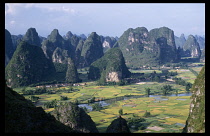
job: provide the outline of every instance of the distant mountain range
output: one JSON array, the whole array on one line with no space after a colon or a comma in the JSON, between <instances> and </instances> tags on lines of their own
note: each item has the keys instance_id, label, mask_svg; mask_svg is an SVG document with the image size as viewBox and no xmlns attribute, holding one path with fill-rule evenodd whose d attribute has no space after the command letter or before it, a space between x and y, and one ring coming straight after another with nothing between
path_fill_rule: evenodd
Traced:
<instances>
[{"instance_id":1,"label":"distant mountain range","mask_svg":"<svg viewBox=\"0 0 210 136\"><path fill-rule=\"evenodd\" d=\"M75 82L79 82L77 70L74 69L88 67L96 61L108 53L110 49L118 47L123 56L118 59L124 59L125 66L119 61L121 67L135 68L139 68L157 66L167 63L175 62L179 62L181 57L191 57L201 59L202 62L205 62L205 37L189 35L186 41L184 34L179 37L174 36L174 31L166 27L156 28L149 31L144 27L137 27L136 29L130 28L123 33L119 38L99 35L95 32L93 32L87 37L83 34L79 35L73 34L69 30L65 36L60 35L58 30L54 29L47 38L39 36L35 28L29 28L25 35L11 35L9 31L5 29L5 61L6 71L5 75L7 80L11 86L26 85L42 81L53 80L58 80L54 77L43 77L44 70L52 73L49 75L54 75L59 76L62 81ZM33 71L38 69L39 73L39 77L33 75ZM69 80L69 75L73 74L75 79ZM30 78L27 82L22 82L22 79L26 80ZM102 59L104 61L111 58L106 57L106 59ZM69 66L69 60L72 60L70 64ZM113 70L108 72L117 72ZM115 65L113 62L109 64ZM104 64L97 64L98 66ZM120 73L123 75L126 73ZM101 68L99 68L102 73Z\"/></svg>"}]
</instances>

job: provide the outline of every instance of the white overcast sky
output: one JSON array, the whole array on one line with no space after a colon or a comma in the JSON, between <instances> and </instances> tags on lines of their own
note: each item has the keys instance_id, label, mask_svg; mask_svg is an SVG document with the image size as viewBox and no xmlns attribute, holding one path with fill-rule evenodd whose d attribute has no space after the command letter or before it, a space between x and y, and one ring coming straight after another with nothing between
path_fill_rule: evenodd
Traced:
<instances>
[{"instance_id":1,"label":"white overcast sky","mask_svg":"<svg viewBox=\"0 0 210 136\"><path fill-rule=\"evenodd\" d=\"M91 32L95 32L100 35L107 36L116 36L120 37L128 28L145 27L149 30L165 26L173 30L176 36L180 36L183 32L186 35L192 34L195 35L205 35L205 3L94 3L34 3L5 3L5 28L10 31L11 35L25 34L27 30L31 27L35 28L39 35L46 37L50 34L53 29L58 29L61 36L65 35L69 30L74 34L90 34Z\"/></svg>"}]
</instances>

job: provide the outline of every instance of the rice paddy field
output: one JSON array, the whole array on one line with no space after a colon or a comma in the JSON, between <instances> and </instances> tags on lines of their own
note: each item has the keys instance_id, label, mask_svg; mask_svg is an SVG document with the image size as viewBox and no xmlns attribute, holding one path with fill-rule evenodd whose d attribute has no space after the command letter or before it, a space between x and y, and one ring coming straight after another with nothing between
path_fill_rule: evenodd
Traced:
<instances>
[{"instance_id":1,"label":"rice paddy field","mask_svg":"<svg viewBox=\"0 0 210 136\"><path fill-rule=\"evenodd\" d=\"M161 101L157 103L154 98L147 97L143 98L137 98L126 100L116 102L106 107L102 110L100 112L98 111L93 111L88 113L96 124L99 131L99 132L103 133L105 132L107 127L113 120L117 118L119 109L123 109L123 113L125 113L121 116L125 119L127 119L133 117L133 114L138 115L136 116L142 117L147 109L151 114L151 117L147 117L145 122L141 122L143 123L147 123L148 125L146 129L136 131L131 129L132 134L133 133L146 133L150 132L154 133L165 132L171 132L180 133L182 130L184 126L189 113L190 100L190 96L176 96L174 97L166 97L169 99L165 101ZM161 128L159 129L155 129L156 127Z\"/></svg>"},{"instance_id":2,"label":"rice paddy field","mask_svg":"<svg viewBox=\"0 0 210 136\"><path fill-rule=\"evenodd\" d=\"M142 117L146 111L150 112L151 116L146 118L146 122L141 122L147 125L146 129L138 130L130 129L132 133L163 133L165 132L180 133L185 125L185 122L188 116L189 112L190 100L190 96L163 96L164 100L157 100L153 97L132 98L124 100L117 101L107 106L104 106L102 110L98 111L88 111L87 113L92 119L95 123L100 133L105 133L106 129L114 119L116 119L119 115L118 110L123 108L123 113L122 117L125 119L132 118L134 114L139 117ZM94 85L94 82L85 82L88 84L84 86L74 86L73 89L78 90L70 93L60 91L55 94L49 94L33 95L40 98L37 106L42 106L42 108L44 103L57 99L56 100L60 101L60 96L66 96L70 99L60 102L65 102L78 100L80 104L81 103L87 103L89 99L95 97L95 101L111 99L118 97L129 96L133 95L138 96L145 95L145 88L151 88L150 92L153 94L157 94L160 93L161 87L167 84L171 85L173 89L180 93L185 93L185 86L178 85L171 81L157 83L159 82L141 82L123 86L98 86ZM187 69L181 69L177 70L168 70L171 71L177 71L179 74L175 77L180 77L188 82L193 83L196 78L194 74ZM70 89L70 85L66 87L54 88L55 91L58 90ZM136 71L134 72L147 73L152 73L154 70L150 70ZM202 67L193 67L192 69L199 73ZM54 108L49 108L47 109L43 109L47 112L50 112L54 110ZM15 88L14 90L21 94L21 88ZM35 87L26 87L26 90L30 89L31 90L35 89ZM162 71L155 70L158 74ZM25 96L25 98L29 98L29 96Z\"/></svg>"}]
</instances>

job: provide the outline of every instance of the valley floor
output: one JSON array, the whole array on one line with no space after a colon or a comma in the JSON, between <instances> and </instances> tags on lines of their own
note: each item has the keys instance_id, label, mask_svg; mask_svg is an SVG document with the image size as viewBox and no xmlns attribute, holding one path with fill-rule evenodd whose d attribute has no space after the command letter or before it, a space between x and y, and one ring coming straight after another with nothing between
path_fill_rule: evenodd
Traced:
<instances>
[{"instance_id":1,"label":"valley floor","mask_svg":"<svg viewBox=\"0 0 210 136\"><path fill-rule=\"evenodd\" d=\"M106 129L114 119L116 119L119 115L119 110L123 108L123 113L122 117L126 119L131 118L135 116L142 117L146 111L150 112L151 116L146 118L145 116L146 121L142 122L146 127L145 129L141 130L137 130L130 128L132 133L156 133L171 132L180 133L184 126L189 113L190 101L190 96L162 96L163 100L156 100L155 97L147 97L126 99L115 101L109 105L104 107L99 111L89 111L87 112L95 123L100 133L105 133ZM177 90L178 93L185 93L185 86L175 84L174 82L169 80L165 82L160 83L156 82L140 82L129 85L121 86L96 86L94 82L86 82L85 81L86 85L73 87L76 91L68 93L62 90L66 90L72 88L69 86L65 87L53 88L55 90L61 90L53 94L49 94L33 95L39 97L39 100L36 106L41 106L45 103L56 99L57 101L64 102L73 101L77 100L81 103L87 103L89 99L95 97L96 101L118 98L126 96L138 96L145 95L145 88L150 88L152 94L156 94L160 92L160 88L164 85L171 84L172 88ZM188 70L184 69L177 70L169 70L172 71L177 71L178 73L177 77L180 77L189 82L193 83L196 76ZM61 96L65 96L69 98L68 100L64 100L60 101ZM193 70L199 72L202 67L194 67ZM47 113L55 109L53 108L44 109ZM20 88L13 89L21 94ZM28 87L25 89L35 89L35 87ZM30 95L25 95L25 98L29 99ZM137 72L142 72L141 70Z\"/></svg>"}]
</instances>

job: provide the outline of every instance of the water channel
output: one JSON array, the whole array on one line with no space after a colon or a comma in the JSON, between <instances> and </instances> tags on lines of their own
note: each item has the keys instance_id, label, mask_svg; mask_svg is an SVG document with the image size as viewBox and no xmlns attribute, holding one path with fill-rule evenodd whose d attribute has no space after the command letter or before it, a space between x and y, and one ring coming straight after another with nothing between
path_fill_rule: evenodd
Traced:
<instances>
[{"instance_id":1,"label":"water channel","mask_svg":"<svg viewBox=\"0 0 210 136\"><path fill-rule=\"evenodd\" d=\"M148 97L148 96L145 95L133 95L129 96L126 96L118 97L106 100L99 101L89 104L80 104L77 106L81 107L85 107L90 111L92 111L92 106L90 105L97 103L101 104L102 107L107 106L117 101L126 100L136 98ZM168 100L167 98L161 96L164 96L162 95L149 95L149 96L150 97L154 97L155 101L153 102L156 102ZM191 96L191 93L189 92L185 93L177 94L170 94L166 95L167 97L178 96ZM186 100L184 99L176 99L179 100Z\"/></svg>"}]
</instances>

